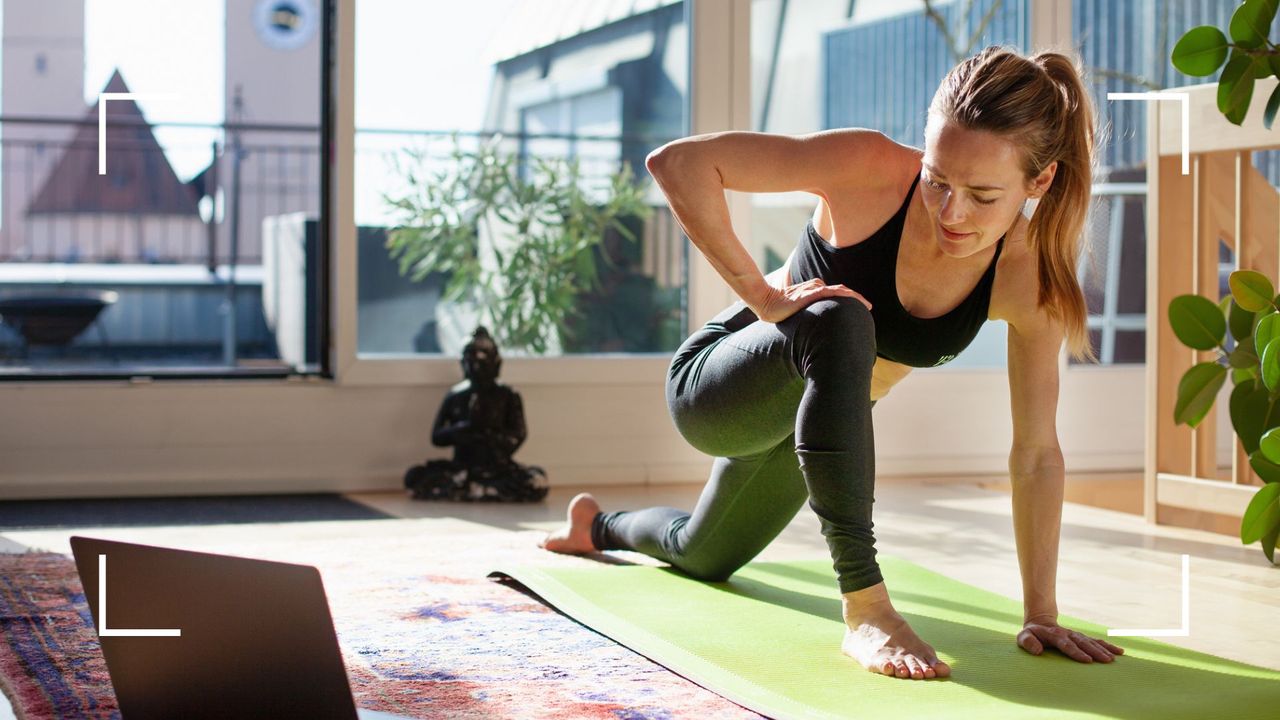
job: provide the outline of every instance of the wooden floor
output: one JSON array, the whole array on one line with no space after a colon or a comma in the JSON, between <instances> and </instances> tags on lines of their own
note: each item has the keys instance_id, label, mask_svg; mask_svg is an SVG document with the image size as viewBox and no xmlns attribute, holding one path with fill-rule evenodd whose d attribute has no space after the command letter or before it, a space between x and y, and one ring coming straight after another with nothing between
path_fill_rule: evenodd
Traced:
<instances>
[{"instance_id":1,"label":"wooden floor","mask_svg":"<svg viewBox=\"0 0 1280 720\"><path fill-rule=\"evenodd\" d=\"M1069 475L1060 551L1058 595L1060 613L1089 619L1110 628L1178 628L1181 623L1181 554L1190 555L1190 636L1160 639L1191 649L1280 670L1280 647L1274 632L1260 632L1258 628L1273 627L1280 608L1280 568L1270 567L1257 545L1245 547L1237 537L1202 530L1149 525L1140 517L1141 477L1136 474ZM1017 599L1022 597L1006 485L1000 478L878 478L875 510L877 548L956 579ZM459 521L511 531L550 530L562 524L567 500L586 488L556 487L542 505L416 503L398 492L357 494L350 497L401 518L448 519L452 521L413 523L413 531L425 544L434 530L442 536ZM699 485L590 488L605 511L660 505L691 509L701 489ZM815 515L806 507L758 559L769 560L830 558ZM0 535L0 551L21 551L29 547L69 552L68 538L82 529L10 532ZM178 544L201 532L219 532L219 526L201 527L146 528L138 540L162 545L169 536ZM351 538L355 543L366 530L353 520ZM658 562L632 553L619 553L631 561ZM0 720L11 716L0 699Z\"/></svg>"}]
</instances>

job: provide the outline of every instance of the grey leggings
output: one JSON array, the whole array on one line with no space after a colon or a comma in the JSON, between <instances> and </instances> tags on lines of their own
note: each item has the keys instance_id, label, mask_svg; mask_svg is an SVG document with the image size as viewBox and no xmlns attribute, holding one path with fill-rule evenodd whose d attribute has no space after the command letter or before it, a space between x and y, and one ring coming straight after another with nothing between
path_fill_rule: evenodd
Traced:
<instances>
[{"instance_id":1,"label":"grey leggings","mask_svg":"<svg viewBox=\"0 0 1280 720\"><path fill-rule=\"evenodd\" d=\"M666 390L669 410L677 429L694 448L715 457L710 477L692 513L669 507L598 513L591 524L595 548L634 550L661 560L698 579L722 581L757 555L789 524L806 500L818 517L832 557L840 592L846 593L878 584L882 579L875 555L872 515L874 496L874 450L869 378L876 358L874 321L869 310L856 298L841 297L818 300L778 324L761 321L740 301L728 307L694 333L678 349L669 368Z\"/></svg>"}]
</instances>

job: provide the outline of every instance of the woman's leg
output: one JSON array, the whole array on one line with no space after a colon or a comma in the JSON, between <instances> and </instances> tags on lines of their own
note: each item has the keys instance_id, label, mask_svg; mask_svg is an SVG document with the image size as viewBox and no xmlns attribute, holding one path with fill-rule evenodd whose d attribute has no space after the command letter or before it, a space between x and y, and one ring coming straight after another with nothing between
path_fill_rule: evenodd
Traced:
<instances>
[{"instance_id":1,"label":"woman's leg","mask_svg":"<svg viewBox=\"0 0 1280 720\"><path fill-rule=\"evenodd\" d=\"M710 477L692 513L671 507L653 507L640 510L600 513L592 524L592 541L597 549L629 549L663 560L700 579L721 582L760 553L788 524L803 504L807 494L796 460L793 440L789 436L772 448L750 456L714 458Z\"/></svg>"},{"instance_id":2,"label":"woman's leg","mask_svg":"<svg viewBox=\"0 0 1280 720\"><path fill-rule=\"evenodd\" d=\"M716 457L710 478L692 514L668 507L598 514L592 523L591 536L596 549L634 549L668 562L698 578L723 580L760 552L790 521L808 496L832 551L842 593L881 581L875 561L870 516L874 471L870 413L870 370L875 358L874 328L869 311L857 299L841 298L816 302L778 324L759 322L742 302L731 306L690 337L674 356L668 379L668 402L676 427L693 446Z\"/></svg>"}]
</instances>

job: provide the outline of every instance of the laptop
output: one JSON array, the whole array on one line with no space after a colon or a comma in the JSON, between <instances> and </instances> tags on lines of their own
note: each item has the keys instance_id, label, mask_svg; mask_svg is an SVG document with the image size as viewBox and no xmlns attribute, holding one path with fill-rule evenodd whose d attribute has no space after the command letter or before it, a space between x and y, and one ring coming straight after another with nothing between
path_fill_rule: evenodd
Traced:
<instances>
[{"instance_id":1,"label":"laptop","mask_svg":"<svg viewBox=\"0 0 1280 720\"><path fill-rule=\"evenodd\" d=\"M318 720L407 720L401 716L355 708L320 575L315 567L104 540L77 536L70 539L77 568L100 640L123 720L159 720L215 718L302 718Z\"/></svg>"}]
</instances>

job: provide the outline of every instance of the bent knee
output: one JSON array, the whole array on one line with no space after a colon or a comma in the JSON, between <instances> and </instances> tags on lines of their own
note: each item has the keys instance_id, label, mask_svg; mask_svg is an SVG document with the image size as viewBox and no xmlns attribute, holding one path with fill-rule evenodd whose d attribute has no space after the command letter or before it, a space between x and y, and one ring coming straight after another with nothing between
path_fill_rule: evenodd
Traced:
<instances>
[{"instance_id":1,"label":"bent knee","mask_svg":"<svg viewBox=\"0 0 1280 720\"><path fill-rule=\"evenodd\" d=\"M874 363L877 351L875 321L870 311L859 299L841 296L822 299L811 304L802 310L800 337L802 347L811 355L830 350L845 360L861 357L869 363Z\"/></svg>"},{"instance_id":2,"label":"bent knee","mask_svg":"<svg viewBox=\"0 0 1280 720\"><path fill-rule=\"evenodd\" d=\"M727 580L744 564L735 560L725 558L703 557L694 555L682 558L677 562L673 564L686 574L695 579L710 582L722 582Z\"/></svg>"},{"instance_id":3,"label":"bent knee","mask_svg":"<svg viewBox=\"0 0 1280 720\"><path fill-rule=\"evenodd\" d=\"M874 318L869 308L859 299L845 296L836 296L821 299L810 304L802 311L807 314L811 323L829 330L849 331L854 334L869 335L874 339Z\"/></svg>"}]
</instances>

